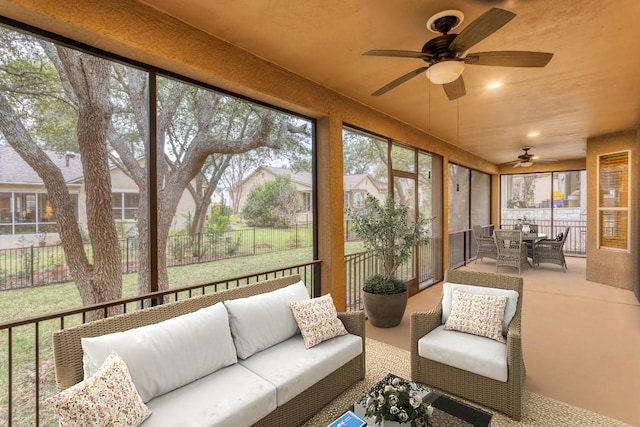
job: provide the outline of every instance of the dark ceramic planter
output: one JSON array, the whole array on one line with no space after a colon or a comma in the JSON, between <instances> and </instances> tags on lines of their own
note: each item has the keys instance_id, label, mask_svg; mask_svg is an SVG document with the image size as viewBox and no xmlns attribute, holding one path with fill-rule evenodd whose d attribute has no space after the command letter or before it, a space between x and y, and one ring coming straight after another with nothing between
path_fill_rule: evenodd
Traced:
<instances>
[{"instance_id":1,"label":"dark ceramic planter","mask_svg":"<svg viewBox=\"0 0 640 427\"><path fill-rule=\"evenodd\" d=\"M400 294L384 295L374 294L362 291L365 310L370 322L373 326L385 328L394 327L400 324L406 308L408 297L408 293L406 290Z\"/></svg>"}]
</instances>

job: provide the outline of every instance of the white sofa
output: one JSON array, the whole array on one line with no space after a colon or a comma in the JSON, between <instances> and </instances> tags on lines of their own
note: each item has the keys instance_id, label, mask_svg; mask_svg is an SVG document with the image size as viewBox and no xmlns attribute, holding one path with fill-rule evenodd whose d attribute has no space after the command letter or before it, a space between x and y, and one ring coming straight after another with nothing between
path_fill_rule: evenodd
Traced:
<instances>
[{"instance_id":1,"label":"white sofa","mask_svg":"<svg viewBox=\"0 0 640 427\"><path fill-rule=\"evenodd\" d=\"M54 353L57 383L60 389L65 389L93 376L113 350L125 362L134 385L151 414L143 423L143 427L166 426L204 426L299 425L351 385L364 377L364 317L361 312L337 314L348 332L307 348L290 307L290 302L309 300L308 290L298 276L289 276L121 315L56 332L54 336Z\"/></svg>"}]
</instances>

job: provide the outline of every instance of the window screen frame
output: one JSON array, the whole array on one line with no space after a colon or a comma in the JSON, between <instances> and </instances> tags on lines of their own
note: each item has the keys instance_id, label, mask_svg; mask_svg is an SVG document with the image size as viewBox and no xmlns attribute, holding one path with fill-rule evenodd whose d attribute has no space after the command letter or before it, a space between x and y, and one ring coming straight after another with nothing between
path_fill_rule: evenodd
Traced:
<instances>
[{"instance_id":1,"label":"window screen frame","mask_svg":"<svg viewBox=\"0 0 640 427\"><path fill-rule=\"evenodd\" d=\"M597 235L597 248L600 249L629 253L631 245L630 237L630 222L632 217L631 206L631 196L630 191L632 171L631 170L631 150L621 150L616 152L604 153L597 156ZM623 177L619 180L620 184L619 190L622 197L616 202L614 193L614 206L605 206L604 200L605 191L602 187L602 182L604 177L604 173L609 173L614 172L609 168L603 170L608 165L603 165L603 160L608 158L613 159L614 157L626 155L626 177ZM625 246L609 246L603 235L603 219L604 215L618 212L626 214L626 225L624 231L625 235L620 238L615 240L624 242ZM625 185L627 191L622 191Z\"/></svg>"}]
</instances>

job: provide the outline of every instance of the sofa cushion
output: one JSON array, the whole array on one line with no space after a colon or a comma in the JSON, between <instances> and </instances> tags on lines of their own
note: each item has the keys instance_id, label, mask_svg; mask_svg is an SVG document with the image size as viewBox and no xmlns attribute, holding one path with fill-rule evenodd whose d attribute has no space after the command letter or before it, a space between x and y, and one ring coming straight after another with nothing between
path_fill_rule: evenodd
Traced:
<instances>
[{"instance_id":1,"label":"sofa cushion","mask_svg":"<svg viewBox=\"0 0 640 427\"><path fill-rule=\"evenodd\" d=\"M496 340L500 342L507 342L502 334L502 328L507 296L475 294L454 290L452 298L452 307L451 312L444 326L445 330L455 330L482 336Z\"/></svg>"},{"instance_id":2,"label":"sofa cushion","mask_svg":"<svg viewBox=\"0 0 640 427\"><path fill-rule=\"evenodd\" d=\"M493 379L504 382L508 380L507 355L507 345L488 338L456 331L445 330L443 324L436 328L418 340L418 354L422 357Z\"/></svg>"},{"instance_id":3,"label":"sofa cushion","mask_svg":"<svg viewBox=\"0 0 640 427\"><path fill-rule=\"evenodd\" d=\"M517 308L517 303L519 295L517 291L502 289L445 282L443 285L442 310L442 323L445 324L451 311L452 292L456 289L465 292L474 294L497 295L507 296L507 302L503 321L502 330L503 335L506 335L508 327L516 312Z\"/></svg>"},{"instance_id":4,"label":"sofa cushion","mask_svg":"<svg viewBox=\"0 0 640 427\"><path fill-rule=\"evenodd\" d=\"M153 399L148 404L154 413L145 422L142 427L216 426L235 427L249 427L276 409L276 387L237 363L210 374L198 380Z\"/></svg>"},{"instance_id":5,"label":"sofa cushion","mask_svg":"<svg viewBox=\"0 0 640 427\"><path fill-rule=\"evenodd\" d=\"M229 328L226 310L222 302L188 314L175 317L162 322L126 331L89 338L81 338L85 379L93 375L111 351L116 351L127 365L133 381L144 402L204 376L237 361L236 353Z\"/></svg>"},{"instance_id":6,"label":"sofa cushion","mask_svg":"<svg viewBox=\"0 0 640 427\"><path fill-rule=\"evenodd\" d=\"M282 405L362 353L362 337L350 334L339 336L323 342L309 349L305 347L302 337L298 334L291 338L264 351L255 354L247 359L238 362L276 386L278 406Z\"/></svg>"},{"instance_id":7,"label":"sofa cushion","mask_svg":"<svg viewBox=\"0 0 640 427\"><path fill-rule=\"evenodd\" d=\"M102 426L124 425L129 426L138 426L151 415L151 411L143 402L132 381L126 365L116 353L112 351L94 375L48 399L47 402L53 406L61 426L77 426L81 425Z\"/></svg>"},{"instance_id":8,"label":"sofa cushion","mask_svg":"<svg viewBox=\"0 0 640 427\"><path fill-rule=\"evenodd\" d=\"M302 335L306 347L310 348L324 341L340 335L344 335L348 333L342 321L338 318L336 309L330 293L317 298L300 301L294 301L290 302L291 309Z\"/></svg>"},{"instance_id":9,"label":"sofa cushion","mask_svg":"<svg viewBox=\"0 0 640 427\"><path fill-rule=\"evenodd\" d=\"M304 282L299 282L277 290L244 298L224 301L229 314L230 326L237 352L237 356L241 359L245 359L258 352L281 342L291 337L299 332L297 324L289 305L291 301L306 300L310 298Z\"/></svg>"}]
</instances>

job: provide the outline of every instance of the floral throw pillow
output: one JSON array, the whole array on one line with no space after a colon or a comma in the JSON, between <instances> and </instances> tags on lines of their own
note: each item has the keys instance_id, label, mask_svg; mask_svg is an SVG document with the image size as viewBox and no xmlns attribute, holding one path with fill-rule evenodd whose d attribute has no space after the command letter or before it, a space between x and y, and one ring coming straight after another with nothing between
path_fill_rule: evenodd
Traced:
<instances>
[{"instance_id":1,"label":"floral throw pillow","mask_svg":"<svg viewBox=\"0 0 640 427\"><path fill-rule=\"evenodd\" d=\"M138 426L151 415L151 410L145 405L137 391L125 363L115 352L111 352L99 369L96 374L48 399L47 403L52 405L61 426Z\"/></svg>"},{"instance_id":2,"label":"floral throw pillow","mask_svg":"<svg viewBox=\"0 0 640 427\"><path fill-rule=\"evenodd\" d=\"M507 300L507 296L475 294L454 290L452 297L451 312L444 326L445 330L455 330L486 337L505 343L506 341L502 334L502 326Z\"/></svg>"},{"instance_id":3,"label":"floral throw pillow","mask_svg":"<svg viewBox=\"0 0 640 427\"><path fill-rule=\"evenodd\" d=\"M348 333L342 322L337 316L337 312L330 294L313 299L298 301L291 301L290 306L302 335L305 346L308 349L324 341L337 336L344 335Z\"/></svg>"}]
</instances>

